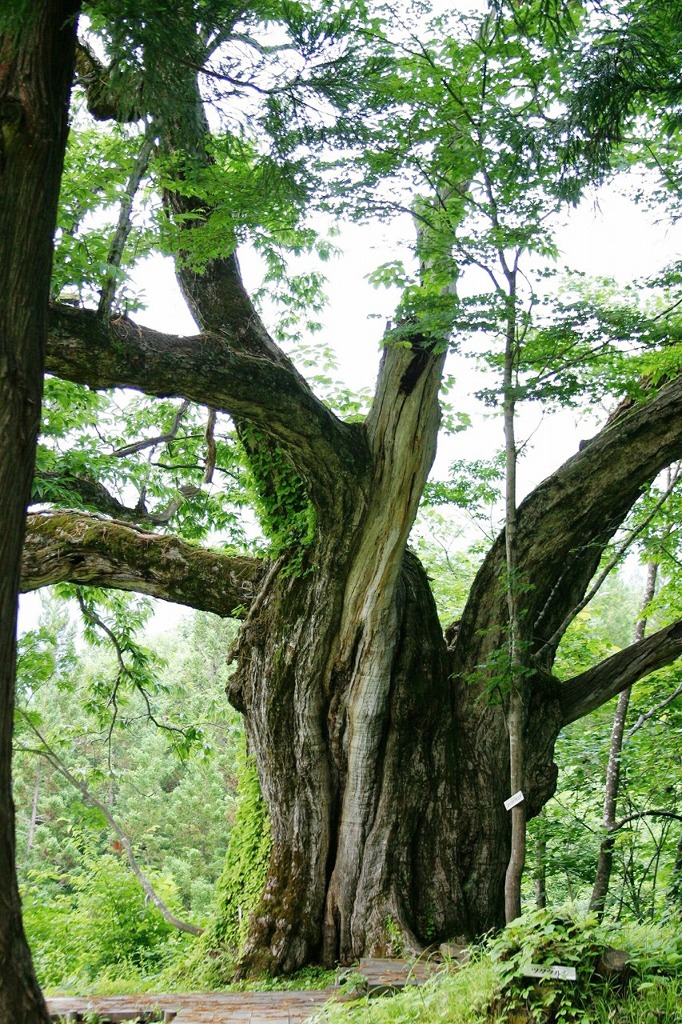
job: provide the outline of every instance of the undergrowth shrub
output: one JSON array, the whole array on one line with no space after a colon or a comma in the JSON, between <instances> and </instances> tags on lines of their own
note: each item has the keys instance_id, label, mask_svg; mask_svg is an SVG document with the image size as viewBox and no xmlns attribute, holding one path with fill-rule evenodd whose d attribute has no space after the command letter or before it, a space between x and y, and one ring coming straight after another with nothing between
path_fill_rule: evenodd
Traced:
<instances>
[{"instance_id":1,"label":"undergrowth shrub","mask_svg":"<svg viewBox=\"0 0 682 1024\"><path fill-rule=\"evenodd\" d=\"M121 857L90 851L85 854L81 871L74 874L67 889L56 882L49 890L45 878L29 880L23 892L23 917L39 979L43 986L52 987L78 983L85 985L105 974L141 977L157 972L184 951L187 937L176 931L146 897L138 881ZM152 878L155 889L168 905L173 906L176 894L172 879L156 873Z\"/></svg>"},{"instance_id":2,"label":"undergrowth shrub","mask_svg":"<svg viewBox=\"0 0 682 1024\"><path fill-rule=\"evenodd\" d=\"M532 911L513 923L500 934L472 950L471 961L464 966L444 965L431 981L386 999L362 998L350 1003L328 1004L313 1017L317 1024L506 1024L682 1024L682 923L676 922L649 925L599 926L594 918L582 918L570 912ZM627 951L629 974L616 982L599 976L595 970L605 949L610 946ZM577 981L526 978L523 971L529 964L575 966Z\"/></svg>"},{"instance_id":3,"label":"undergrowth shrub","mask_svg":"<svg viewBox=\"0 0 682 1024\"><path fill-rule=\"evenodd\" d=\"M509 925L489 946L490 957L498 969L500 992L490 1004L489 1015L494 1020L517 1019L520 1023L526 1020L544 1024L584 1024L595 1020L595 1006L621 1006L629 999L634 1007L640 997L657 987L661 991L667 980L679 980L682 966L682 929L679 925L661 926L651 929L631 925L623 928L600 924L595 917L580 917L572 913L535 910L524 915ZM627 953L627 969L619 976L611 976L601 968L600 962L606 949L615 946ZM530 964L544 966L560 965L576 969L576 980L526 977Z\"/></svg>"}]
</instances>

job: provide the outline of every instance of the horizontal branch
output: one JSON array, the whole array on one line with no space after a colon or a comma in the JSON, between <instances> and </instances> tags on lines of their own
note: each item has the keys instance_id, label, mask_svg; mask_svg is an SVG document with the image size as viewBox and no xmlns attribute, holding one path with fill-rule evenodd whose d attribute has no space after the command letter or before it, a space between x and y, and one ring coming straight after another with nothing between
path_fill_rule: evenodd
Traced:
<instances>
[{"instance_id":1,"label":"horizontal branch","mask_svg":"<svg viewBox=\"0 0 682 1024\"><path fill-rule=\"evenodd\" d=\"M628 647L590 669L562 684L559 695L563 724L566 725L585 716L645 676L682 656L682 619L641 641Z\"/></svg>"},{"instance_id":2,"label":"horizontal branch","mask_svg":"<svg viewBox=\"0 0 682 1024\"><path fill-rule=\"evenodd\" d=\"M24 593L49 585L65 582L104 587L145 594L222 616L240 618L245 615L258 590L263 564L256 558L230 555L193 546L176 538L142 531L125 524L82 512L53 512L28 515L24 550L21 588Z\"/></svg>"},{"instance_id":3,"label":"horizontal branch","mask_svg":"<svg viewBox=\"0 0 682 1024\"><path fill-rule=\"evenodd\" d=\"M654 809L652 810L637 812L629 815L616 824L612 830L613 833L621 830L626 826L634 821L642 820L648 817L659 817L673 820L682 821L682 814L666 810L658 810Z\"/></svg>"},{"instance_id":4,"label":"horizontal branch","mask_svg":"<svg viewBox=\"0 0 682 1024\"><path fill-rule=\"evenodd\" d=\"M340 475L345 476L367 456L357 428L343 423L320 401L283 353L255 348L252 352L244 337L250 329L246 318L240 330L238 317L230 327L186 337L165 334L143 327L124 316L105 322L90 310L57 305L52 306L45 369L59 377L97 389L129 387L157 397L177 396L225 412L242 421L252 422L275 444L283 447L298 472L309 485L311 497L334 494Z\"/></svg>"}]
</instances>

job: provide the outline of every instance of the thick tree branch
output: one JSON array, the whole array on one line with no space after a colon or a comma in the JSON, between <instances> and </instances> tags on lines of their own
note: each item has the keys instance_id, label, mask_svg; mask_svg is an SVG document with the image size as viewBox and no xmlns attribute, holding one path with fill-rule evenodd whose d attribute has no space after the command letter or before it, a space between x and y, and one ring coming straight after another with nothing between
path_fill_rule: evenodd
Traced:
<instances>
[{"instance_id":1,"label":"thick tree branch","mask_svg":"<svg viewBox=\"0 0 682 1024\"><path fill-rule=\"evenodd\" d=\"M367 460L364 438L358 428L342 423L322 404L285 356L270 358L244 341L250 330L247 312L220 330L187 337L168 335L139 326L124 316L104 324L93 311L60 305L52 306L46 363L48 371L62 378L87 385L92 388L129 387L160 397L178 396L223 411L243 421L254 423L275 444L281 445L310 490L311 498L324 504L333 498L338 479Z\"/></svg>"},{"instance_id":2,"label":"thick tree branch","mask_svg":"<svg viewBox=\"0 0 682 1024\"><path fill-rule=\"evenodd\" d=\"M520 579L527 589L524 594L524 638L535 652L545 647L541 667L548 669L553 661L555 646L544 647L565 620L568 612L580 602L598 566L603 550L641 493L666 466L682 457L682 377L678 377L645 403L639 404L614 420L528 496L518 509L518 562ZM499 625L505 621L503 588L497 585L504 568L504 534L499 536L475 579L461 622L458 645L480 644L479 662L484 663L500 642ZM455 647L454 668L456 673L458 652Z\"/></svg>"},{"instance_id":3,"label":"thick tree branch","mask_svg":"<svg viewBox=\"0 0 682 1024\"><path fill-rule=\"evenodd\" d=\"M263 569L262 563L256 558L229 555L192 546L176 538L146 533L119 522L80 512L58 512L28 515L21 588L24 593L60 582L99 586L142 593L227 617L243 617L255 596Z\"/></svg>"},{"instance_id":4,"label":"thick tree branch","mask_svg":"<svg viewBox=\"0 0 682 1024\"><path fill-rule=\"evenodd\" d=\"M628 647L583 673L563 683L560 688L559 695L563 724L566 725L588 714L646 675L674 661L682 655L682 619L645 639Z\"/></svg>"},{"instance_id":5,"label":"thick tree branch","mask_svg":"<svg viewBox=\"0 0 682 1024\"><path fill-rule=\"evenodd\" d=\"M589 589L575 607L571 609L552 635L538 652L536 656L541 657L546 649L556 650L559 642L568 627L576 617L590 602L596 595L608 577L614 569L623 559L630 549L637 538L653 520L672 493L680 478L679 466L672 475L667 488L656 503L650 513L630 531L622 543L618 547L613 556L599 573Z\"/></svg>"},{"instance_id":6,"label":"thick tree branch","mask_svg":"<svg viewBox=\"0 0 682 1024\"><path fill-rule=\"evenodd\" d=\"M367 460L362 431L344 426L315 396L302 376L269 334L243 284L236 250L236 238L226 233L223 252L197 265L191 245L185 250L183 240L201 231L216 210L205 196L197 196L184 178L189 163L198 169L211 167L214 161L209 142L211 135L198 83L196 68L188 64L173 69L172 88L193 116L164 116L159 141L161 155L175 168L175 181L163 192L166 211L180 229L175 275L195 320L203 332L214 332L227 342L234 368L239 364L260 394L244 392L243 383L239 393L247 397L247 406L204 400L214 409L224 408L236 419L255 425L266 439L265 452L274 444L281 447L295 471L306 484L307 495L322 518L331 503L335 520L347 512L336 485L342 472L352 467L357 472L361 454ZM280 418L277 398L280 394L286 402L286 413ZM237 422L240 432L244 424Z\"/></svg>"}]
</instances>

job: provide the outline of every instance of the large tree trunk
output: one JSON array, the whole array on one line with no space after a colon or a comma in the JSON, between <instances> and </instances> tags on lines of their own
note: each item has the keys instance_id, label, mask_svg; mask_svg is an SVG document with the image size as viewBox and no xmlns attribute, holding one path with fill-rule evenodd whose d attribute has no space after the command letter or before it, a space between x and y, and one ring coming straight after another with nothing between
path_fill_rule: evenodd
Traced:
<instances>
[{"instance_id":1,"label":"large tree trunk","mask_svg":"<svg viewBox=\"0 0 682 1024\"><path fill-rule=\"evenodd\" d=\"M256 754L263 790L270 811L273 849L268 881L250 930L243 967L250 970L289 971L310 960L349 961L364 954L385 955L398 933L404 949L420 950L428 943L464 934L472 937L504 924L504 880L510 849L510 820L503 804L509 793L508 735L503 706L458 691L449 675L451 664L426 576L417 559L406 551L390 608L384 613L381 630L371 637L369 627L382 594L366 594L361 615L353 621L354 646L348 653L338 638L352 631L344 620L343 568L334 556L324 567L318 556L313 574L299 578L275 576L241 636L240 665L230 688L231 699L243 710L251 748ZM550 756L561 724L559 705L543 692L541 701L531 701L528 724L534 739L528 758L526 803L533 814L550 797L557 776Z\"/></svg>"},{"instance_id":2,"label":"large tree trunk","mask_svg":"<svg viewBox=\"0 0 682 1024\"><path fill-rule=\"evenodd\" d=\"M242 709L271 817L273 848L270 875L246 945L245 966L288 971L311 959L347 960L362 951L386 948L388 920L403 933L406 943L418 946L424 933L450 931L461 904L454 852L439 833L443 812L452 811L450 787L441 781L454 773L451 688L447 685L447 652L427 581L416 560L405 552L406 540L433 456L438 418L437 392L443 358L395 348L385 352L376 410L357 439L356 471L336 481L336 492L343 497L347 514L327 516L325 506L318 507L318 539L295 574L274 565L243 627L230 699ZM408 378L411 385L398 402L380 400ZM382 510L392 508L388 529ZM424 441L419 447L409 443L416 435ZM430 879L437 876L438 897Z\"/></svg>"},{"instance_id":3,"label":"large tree trunk","mask_svg":"<svg viewBox=\"0 0 682 1024\"><path fill-rule=\"evenodd\" d=\"M314 575L301 578L277 577L242 635L241 662L229 694L243 708L250 745L256 754L264 793L270 810L273 850L268 882L249 936L244 964L259 969L288 971L310 960L347 960L367 951L386 952L389 919L416 948L426 935L455 932L462 902L451 825L443 835L442 821L455 818L451 786L443 781L455 779L455 759L452 741L452 692L447 683L447 652L424 573L414 557L406 556L390 607L381 613L382 629L371 629L381 594L367 595L361 614L350 623L344 614L344 584L336 554L324 566L317 559ZM346 576L352 559L346 550ZM341 642L352 635L351 647Z\"/></svg>"},{"instance_id":4,"label":"large tree trunk","mask_svg":"<svg viewBox=\"0 0 682 1024\"><path fill-rule=\"evenodd\" d=\"M386 505L381 476L398 449L407 464L411 447L390 445L387 460L358 458L357 465L371 468L338 481L350 512L334 529L321 520L317 542L300 574L290 577L276 564L244 625L230 697L243 711L271 818L273 848L268 881L251 923L243 964L245 970L289 971L320 956L327 963L385 952L398 931L405 948L419 949L431 942L459 935L476 936L504 924L504 880L510 852L511 822L503 801L510 795L509 737L498 667L506 664L506 596L499 579L504 569L504 538L500 538L481 569L451 649L447 650L424 571L405 547L402 526L410 517L398 486ZM595 565L595 549L605 544L604 509L621 512L624 487L642 486L632 480L633 460L621 452L608 469L583 455L580 466L569 464L519 509L520 573L534 572L521 641L538 651L587 586ZM525 811L529 818L538 813L555 788L554 743L574 704L585 700L583 678L563 685L549 675L552 651L524 679ZM556 561L561 544L575 548L569 522L556 529L579 489L589 492L591 505L582 517L582 557L571 560L571 586L556 594L556 575L541 570ZM602 703L617 677L625 685L623 659L589 677L590 699ZM680 651L679 627L663 641L666 651ZM418 479L423 467L415 465L401 480ZM393 351L385 361L412 357ZM393 434L383 430L382 445Z\"/></svg>"},{"instance_id":5,"label":"large tree trunk","mask_svg":"<svg viewBox=\"0 0 682 1024\"><path fill-rule=\"evenodd\" d=\"M14 809L12 800L11 767L16 649L16 619L26 507L29 499L40 413L52 246L60 179L67 132L67 113L75 44L75 16L80 4L68 0L24 4L25 10L4 14L0 42L0 567L0 836L0 1023L11 1024L49 1020L23 931L15 865Z\"/></svg>"}]
</instances>

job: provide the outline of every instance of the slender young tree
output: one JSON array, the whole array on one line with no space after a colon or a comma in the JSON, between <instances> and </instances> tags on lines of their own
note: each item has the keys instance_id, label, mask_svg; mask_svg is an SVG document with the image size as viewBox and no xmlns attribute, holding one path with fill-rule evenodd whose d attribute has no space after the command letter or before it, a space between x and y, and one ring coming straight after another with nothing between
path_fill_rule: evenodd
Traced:
<instances>
[{"instance_id":1,"label":"slender young tree","mask_svg":"<svg viewBox=\"0 0 682 1024\"><path fill-rule=\"evenodd\" d=\"M602 824L606 835L600 846L599 854L593 889L590 901L590 909L602 916L610 882L615 838L607 834L613 832L617 824L616 813L620 779L620 768L625 724L631 696L631 687L622 691L619 697L613 721L607 766L602 820ZM650 562L647 566L646 584L642 604L642 612L635 628L635 642L641 641L645 634L647 618L646 611L654 596L658 571L658 563Z\"/></svg>"}]
</instances>

